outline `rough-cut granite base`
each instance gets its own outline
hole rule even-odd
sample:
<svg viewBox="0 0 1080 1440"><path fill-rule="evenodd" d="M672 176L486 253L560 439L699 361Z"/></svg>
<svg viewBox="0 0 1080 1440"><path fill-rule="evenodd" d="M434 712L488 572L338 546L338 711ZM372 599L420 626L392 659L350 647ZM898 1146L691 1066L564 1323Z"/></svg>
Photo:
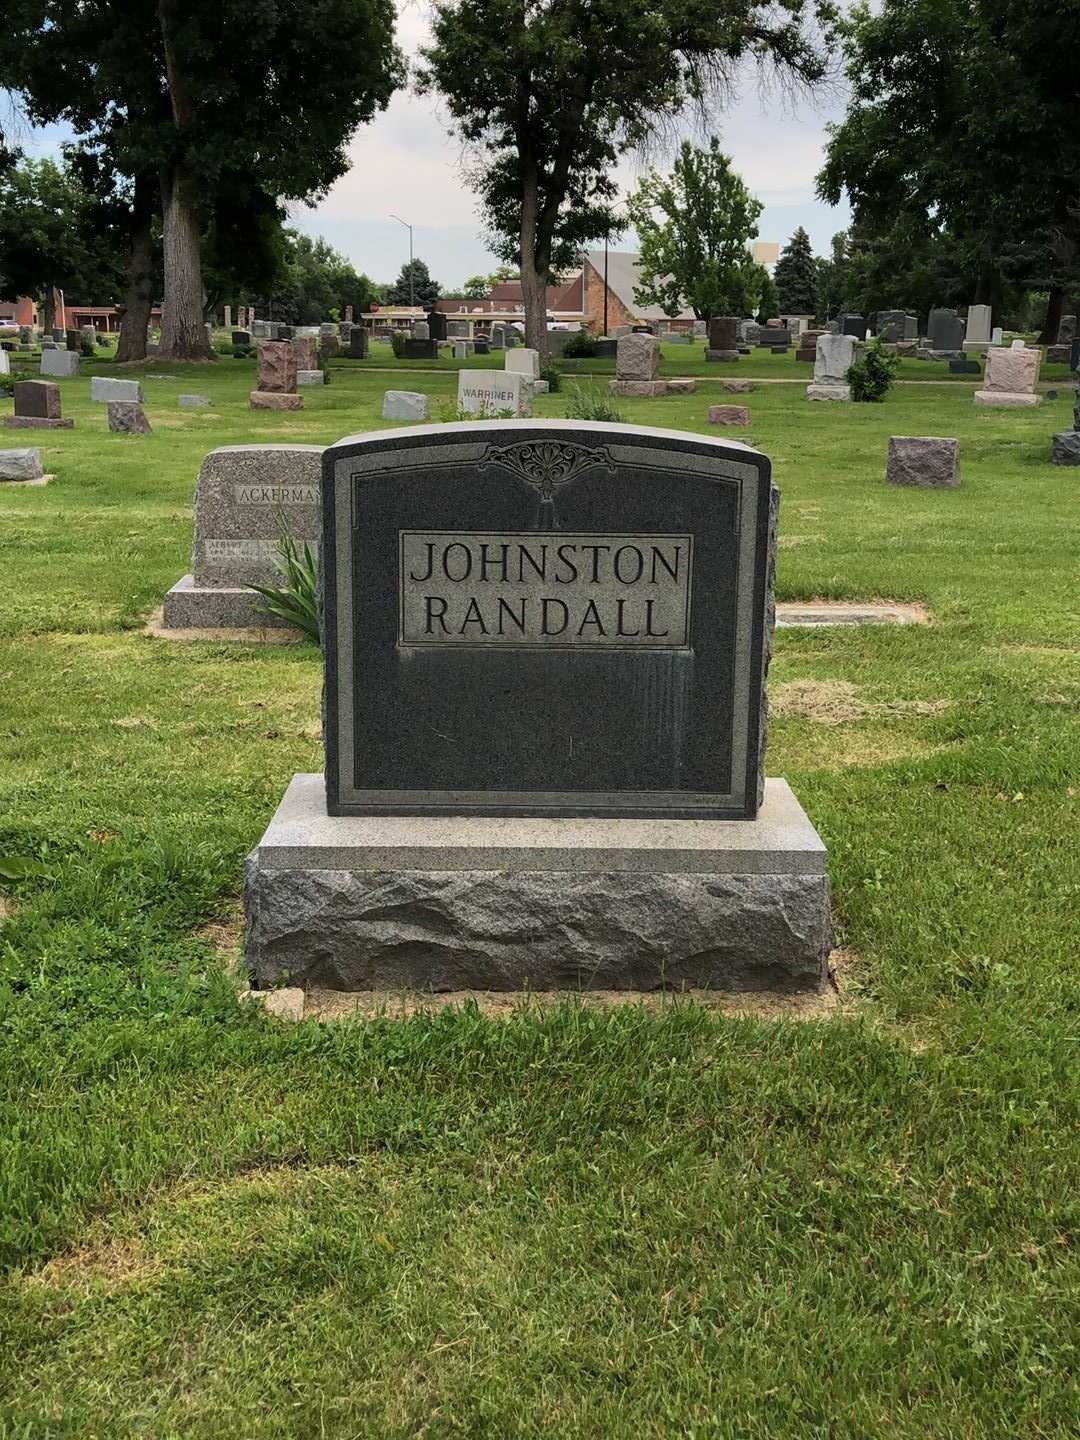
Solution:
<svg viewBox="0 0 1080 1440"><path fill-rule="evenodd" d="M296 775L259 846L248 857L245 876L246 954L256 987L269 988L281 982L335 989L493 990L709 988L727 990L813 990L822 984L832 936L825 847L785 782L768 780L764 804L756 821L553 820L326 816L322 775Z"/></svg>
<svg viewBox="0 0 1080 1440"><path fill-rule="evenodd" d="M706 348L704 352L705 362L736 363L740 357L739 349L714 349Z"/></svg>
<svg viewBox="0 0 1080 1440"><path fill-rule="evenodd" d="M1080 466L1080 430L1056 432L1052 438L1051 460L1053 464L1060 466Z"/></svg>
<svg viewBox="0 0 1080 1440"><path fill-rule="evenodd" d="M6 427L13 428L40 429L69 429L74 427L73 419L55 418L27 415L12 415L4 418L3 422Z"/></svg>
<svg viewBox="0 0 1080 1440"><path fill-rule="evenodd" d="M208 629L291 628L282 620L266 612L262 598L253 591L246 588L197 586L189 573L180 579L166 594L164 599L162 625L166 629Z"/></svg>
<svg viewBox="0 0 1080 1440"><path fill-rule="evenodd" d="M1041 396L1035 393L1025 392L1011 392L991 390L977 390L974 394L974 401L976 405L1006 408L1020 408L1037 406L1041 404Z"/></svg>
<svg viewBox="0 0 1080 1440"><path fill-rule="evenodd" d="M617 379L609 381L609 394L625 398L653 398L661 396L667 393L668 387L667 382L662 380L630 380Z"/></svg>
<svg viewBox="0 0 1080 1440"><path fill-rule="evenodd" d="M850 386L846 384L832 384L812 383L807 386L806 395L808 399L816 401L836 401L843 402L852 400Z"/></svg>

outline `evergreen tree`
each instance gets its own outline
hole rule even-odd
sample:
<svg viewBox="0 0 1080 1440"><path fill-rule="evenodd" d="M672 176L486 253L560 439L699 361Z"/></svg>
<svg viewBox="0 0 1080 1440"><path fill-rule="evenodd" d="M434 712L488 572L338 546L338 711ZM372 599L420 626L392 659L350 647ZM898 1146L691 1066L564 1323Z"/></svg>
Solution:
<svg viewBox="0 0 1080 1440"><path fill-rule="evenodd" d="M432 279L427 265L422 259L416 258L403 265L397 279L386 291L386 303L392 305L415 305L427 309L432 307L442 291L439 282Z"/></svg>
<svg viewBox="0 0 1080 1440"><path fill-rule="evenodd" d="M803 227L799 226L782 252L774 270L774 281L780 309L788 314L816 314L817 271L809 236Z"/></svg>
<svg viewBox="0 0 1080 1440"><path fill-rule="evenodd" d="M776 286L771 276L766 272L762 280L759 294L757 319L758 323L764 325L769 319L776 318L778 310Z"/></svg>

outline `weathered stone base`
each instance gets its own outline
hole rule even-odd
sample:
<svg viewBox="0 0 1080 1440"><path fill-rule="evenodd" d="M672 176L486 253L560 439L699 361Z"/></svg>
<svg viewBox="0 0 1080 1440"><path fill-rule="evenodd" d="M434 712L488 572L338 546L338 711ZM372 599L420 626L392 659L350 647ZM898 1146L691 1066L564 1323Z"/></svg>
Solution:
<svg viewBox="0 0 1080 1440"><path fill-rule="evenodd" d="M226 629L275 628L294 629L280 619L267 613L262 598L253 591L242 587L220 588L196 585L192 575L183 576L167 593L164 599L162 625L166 629Z"/></svg>
<svg viewBox="0 0 1080 1440"><path fill-rule="evenodd" d="M542 820L327 816L322 775L296 775L245 871L246 957L258 989L281 983L345 990L706 989L800 991L820 987L832 938L824 845L784 781L767 780L764 805L756 821Z"/></svg>
<svg viewBox="0 0 1080 1440"><path fill-rule="evenodd" d="M1052 438L1051 459L1053 464L1060 466L1080 466L1080 431L1070 431L1056 432Z"/></svg>
<svg viewBox="0 0 1080 1440"><path fill-rule="evenodd" d="M729 363L738 362L740 355L739 349L732 350L711 349L706 347L704 353L705 362L714 362Z"/></svg>
<svg viewBox="0 0 1080 1440"><path fill-rule="evenodd" d="M667 393L668 386L666 381L660 380L645 381L641 380L616 380L609 381L609 392L613 395L626 398L646 398L662 396Z"/></svg>
<svg viewBox="0 0 1080 1440"><path fill-rule="evenodd" d="M303 397L296 393L261 391L257 390L249 393L249 408L279 411L291 411L303 409Z"/></svg>
<svg viewBox="0 0 1080 1440"><path fill-rule="evenodd" d="M4 425L10 428L43 429L66 429L74 427L74 420L68 419L21 415L12 415L4 418Z"/></svg>
<svg viewBox="0 0 1080 1440"><path fill-rule="evenodd" d="M696 379L688 377L671 378L666 382L667 393L684 395L696 393Z"/></svg>
<svg viewBox="0 0 1080 1440"><path fill-rule="evenodd" d="M708 410L708 423L725 426L739 426L744 427L750 425L750 412L746 406L730 405L711 405Z"/></svg>
<svg viewBox="0 0 1080 1440"><path fill-rule="evenodd" d="M1020 408L1037 406L1041 404L1041 396L1035 393L1027 392L1010 392L987 390L977 390L974 394L975 405L1005 408Z"/></svg>
<svg viewBox="0 0 1080 1440"><path fill-rule="evenodd" d="M807 386L806 395L808 399L816 401L851 401L851 393L850 386L846 384L826 384L812 383Z"/></svg>
<svg viewBox="0 0 1080 1440"><path fill-rule="evenodd" d="M965 355L978 354L986 355L991 347L991 342L987 341L969 341L965 340L962 344L962 350Z"/></svg>

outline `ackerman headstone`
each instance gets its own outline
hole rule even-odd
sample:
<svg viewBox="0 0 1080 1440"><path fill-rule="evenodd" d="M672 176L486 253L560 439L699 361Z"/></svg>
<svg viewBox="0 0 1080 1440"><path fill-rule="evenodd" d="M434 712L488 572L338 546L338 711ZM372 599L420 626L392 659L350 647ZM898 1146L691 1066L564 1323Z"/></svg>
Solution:
<svg viewBox="0 0 1080 1440"><path fill-rule="evenodd" d="M227 446L211 451L202 462L195 492L192 568L165 596L163 626L169 629L197 629L277 627L283 623L264 613L261 598L249 588L251 584L270 585L280 581L275 564L283 524L301 547L306 541L317 555L320 533L319 493L322 447L306 445Z"/></svg>
<svg viewBox="0 0 1080 1440"><path fill-rule="evenodd" d="M448 425L349 438L325 452L323 472L324 776L297 776L246 870L247 956L260 988L283 980L356 988L805 988L819 985L831 932L823 847L784 782L762 780L777 499L765 456L735 443L645 428L526 420Z"/></svg>

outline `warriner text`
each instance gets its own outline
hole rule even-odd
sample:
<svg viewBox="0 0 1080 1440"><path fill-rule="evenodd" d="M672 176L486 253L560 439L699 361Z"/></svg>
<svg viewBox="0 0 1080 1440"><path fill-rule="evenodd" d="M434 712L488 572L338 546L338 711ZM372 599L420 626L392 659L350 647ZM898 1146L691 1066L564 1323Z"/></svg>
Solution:
<svg viewBox="0 0 1080 1440"><path fill-rule="evenodd" d="M604 534L433 532L400 532L400 642L404 647L443 645L542 647L686 647L688 639L693 544L690 536Z"/></svg>

